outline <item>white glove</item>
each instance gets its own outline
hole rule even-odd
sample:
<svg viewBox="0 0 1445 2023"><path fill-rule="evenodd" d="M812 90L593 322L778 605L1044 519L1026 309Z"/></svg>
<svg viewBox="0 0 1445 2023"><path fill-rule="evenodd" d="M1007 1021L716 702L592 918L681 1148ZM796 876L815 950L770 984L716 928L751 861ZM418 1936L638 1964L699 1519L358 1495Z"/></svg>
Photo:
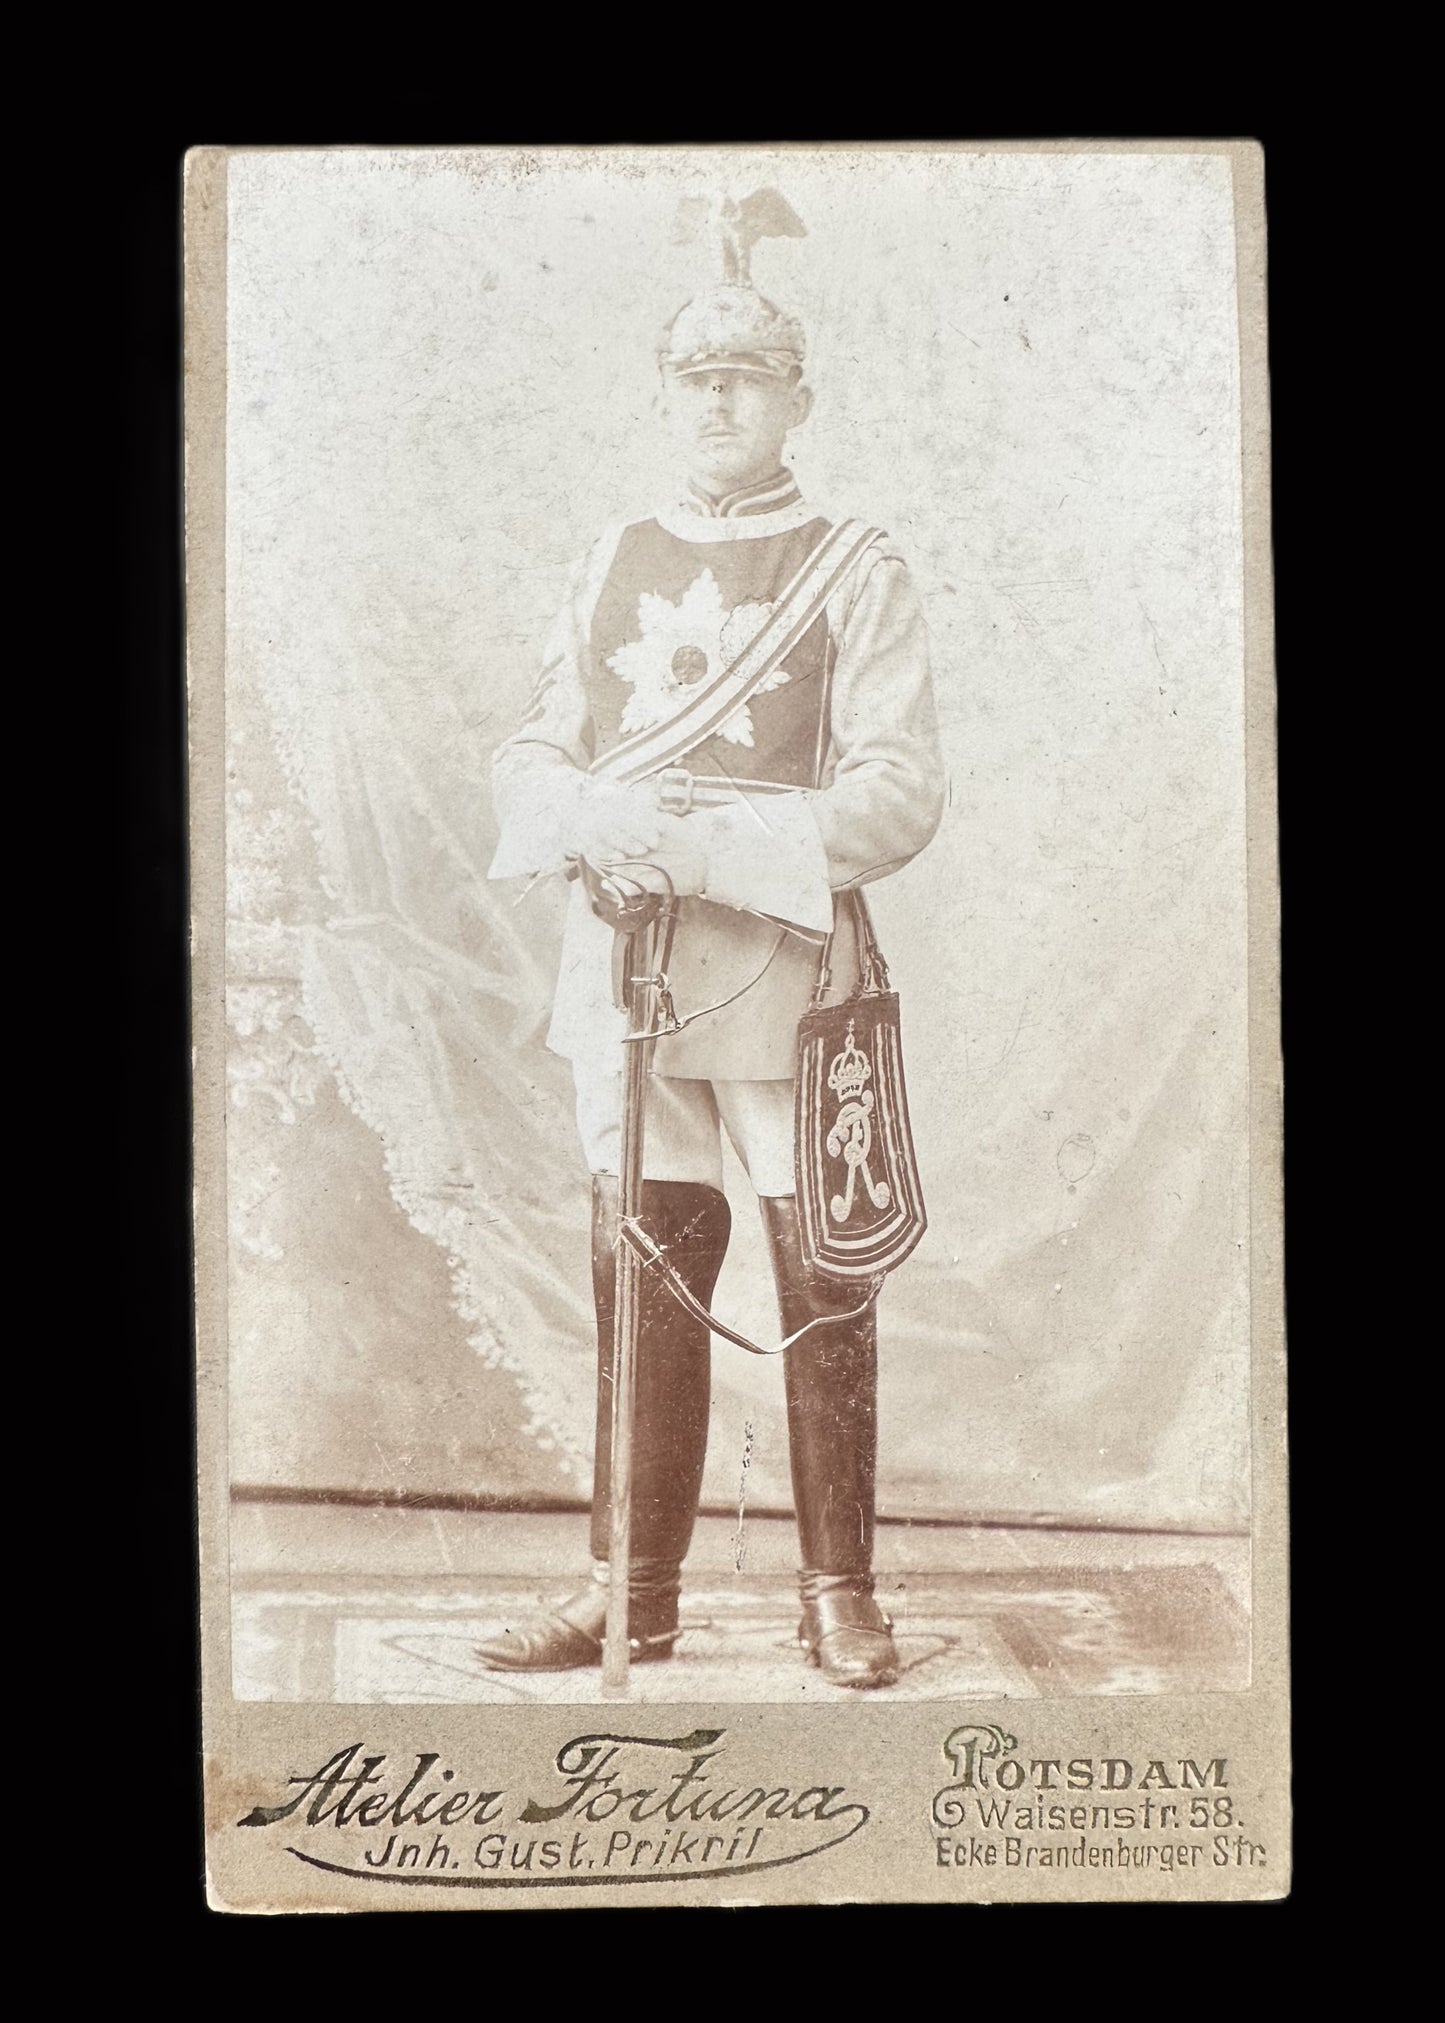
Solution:
<svg viewBox="0 0 1445 2023"><path fill-rule="evenodd" d="M703 896L706 891L710 861L693 818L659 813L652 818L657 834L657 842L637 855L646 860L627 865L627 875L653 892L664 893L669 890L678 897Z"/></svg>
<svg viewBox="0 0 1445 2023"><path fill-rule="evenodd" d="M663 818L656 807L655 794L647 787L624 786L602 781L588 781L565 822L565 844L568 855L576 855L601 868L620 861L649 855L661 844Z"/></svg>

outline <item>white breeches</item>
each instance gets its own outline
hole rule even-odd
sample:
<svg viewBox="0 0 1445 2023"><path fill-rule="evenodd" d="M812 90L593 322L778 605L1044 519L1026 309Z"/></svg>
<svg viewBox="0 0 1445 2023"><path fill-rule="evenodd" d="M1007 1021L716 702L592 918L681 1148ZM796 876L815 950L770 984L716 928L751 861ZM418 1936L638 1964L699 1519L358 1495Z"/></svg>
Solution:
<svg viewBox="0 0 1445 2023"><path fill-rule="evenodd" d="M721 1189L723 1183L720 1127L725 1130L758 1195L776 1197L794 1194L794 1080L710 1081L654 1076L648 1077L644 1142L644 1178L709 1185ZM578 1127L589 1170L594 1174L615 1174L619 1171L622 1074L600 1073L574 1061Z"/></svg>

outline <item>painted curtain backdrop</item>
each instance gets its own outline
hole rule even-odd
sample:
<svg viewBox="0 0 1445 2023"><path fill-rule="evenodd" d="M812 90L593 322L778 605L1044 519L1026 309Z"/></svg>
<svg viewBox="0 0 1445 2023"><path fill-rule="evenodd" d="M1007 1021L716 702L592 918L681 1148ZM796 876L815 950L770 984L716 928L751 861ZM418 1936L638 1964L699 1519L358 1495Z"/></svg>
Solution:
<svg viewBox="0 0 1445 2023"><path fill-rule="evenodd" d="M568 1496L588 1482L592 1367L586 1196L566 1066L542 1048L560 935L561 893L491 883L490 751L523 712L570 565L605 525L642 514L671 489L652 364L660 328L706 275L702 250L673 243L680 198L776 183L811 235L757 249L757 283L805 320L817 410L789 450L806 498L886 527L909 555L929 617L951 792L937 842L870 897L903 1003L906 1062L931 1229L883 1296L881 1507L892 1514L1059 1515L1128 1524L1237 1525L1247 1514L1246 1068L1240 477L1230 164L1207 156L780 155L556 158L364 151L233 156L229 191L227 609L232 1451L238 1483ZM749 1428L753 1502L788 1502L780 1370L717 1344L707 1497L735 1505ZM735 1241L716 1304L753 1335L772 1329L756 1209L734 1173Z"/></svg>

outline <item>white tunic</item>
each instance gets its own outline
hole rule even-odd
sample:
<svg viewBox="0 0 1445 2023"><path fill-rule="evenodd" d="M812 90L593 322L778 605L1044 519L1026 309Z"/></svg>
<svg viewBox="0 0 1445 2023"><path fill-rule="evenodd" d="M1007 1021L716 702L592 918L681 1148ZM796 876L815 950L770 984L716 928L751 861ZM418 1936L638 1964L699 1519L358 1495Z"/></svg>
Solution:
<svg viewBox="0 0 1445 2023"><path fill-rule="evenodd" d="M880 879L909 861L932 838L941 817L945 788L922 611L902 556L886 541L875 548L825 607L833 658L818 787L749 796L744 782L734 802L689 813L708 863L705 896L681 902L673 976L685 973L691 991L678 990L677 1011L685 1015L767 968L738 1001L657 1046L657 1074L705 1079L771 1079L793 1075L796 1024L812 990L822 938L833 924L833 893ZM546 645L544 669L524 724L496 752L492 772L501 839L489 875L494 879L564 870L578 801L592 789L587 770L594 755L588 694L593 616L625 530L617 527L597 543L581 565ZM605 1073L619 1062L623 1018L612 999L612 930L592 914L579 883L573 887L548 1045L574 1062ZM778 510L719 516L687 501L655 515L667 535L697 543L765 539L821 518L800 502ZM835 949L834 987L845 990L854 978L849 947Z"/></svg>

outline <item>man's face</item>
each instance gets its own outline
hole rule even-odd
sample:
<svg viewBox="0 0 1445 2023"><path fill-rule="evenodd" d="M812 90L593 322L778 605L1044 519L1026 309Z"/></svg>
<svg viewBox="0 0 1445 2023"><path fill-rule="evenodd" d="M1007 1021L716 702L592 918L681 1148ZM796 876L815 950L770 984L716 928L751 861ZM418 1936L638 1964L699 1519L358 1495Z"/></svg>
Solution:
<svg viewBox="0 0 1445 2023"><path fill-rule="evenodd" d="M694 483L716 496L766 478L779 468L788 431L806 417L812 396L799 381L722 368L703 373L665 375L665 407L682 466Z"/></svg>

